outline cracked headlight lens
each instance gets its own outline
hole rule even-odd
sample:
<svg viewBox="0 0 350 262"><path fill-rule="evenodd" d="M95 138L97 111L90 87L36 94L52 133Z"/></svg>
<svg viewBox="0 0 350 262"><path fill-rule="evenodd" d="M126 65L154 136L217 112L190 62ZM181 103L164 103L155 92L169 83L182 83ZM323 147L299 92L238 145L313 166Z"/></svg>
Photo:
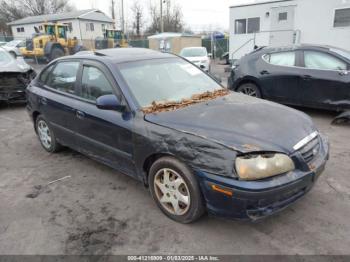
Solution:
<svg viewBox="0 0 350 262"><path fill-rule="evenodd" d="M237 173L240 179L245 180L256 180L273 176L285 173L294 170L295 166L293 162L290 157L284 154L277 153L273 154L263 154L247 155L236 158L235 164Z"/></svg>

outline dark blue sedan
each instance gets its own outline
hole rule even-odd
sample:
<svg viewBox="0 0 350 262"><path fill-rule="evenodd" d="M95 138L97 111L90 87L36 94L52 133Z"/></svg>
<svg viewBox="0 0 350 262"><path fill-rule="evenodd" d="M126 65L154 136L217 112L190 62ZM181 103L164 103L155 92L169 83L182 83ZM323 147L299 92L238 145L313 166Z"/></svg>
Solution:
<svg viewBox="0 0 350 262"><path fill-rule="evenodd" d="M255 220L272 214L283 209L303 196L310 190L323 170L328 156L328 142L317 130L309 117L298 111L270 102L228 91L207 74L192 64L177 56L144 49L126 48L106 50L61 58L50 63L27 88L28 110L43 148L50 153L57 152L63 146L69 147L143 182L150 190L152 196L159 207L167 216L181 223L188 223L196 220L206 211L213 214L233 218Z"/></svg>

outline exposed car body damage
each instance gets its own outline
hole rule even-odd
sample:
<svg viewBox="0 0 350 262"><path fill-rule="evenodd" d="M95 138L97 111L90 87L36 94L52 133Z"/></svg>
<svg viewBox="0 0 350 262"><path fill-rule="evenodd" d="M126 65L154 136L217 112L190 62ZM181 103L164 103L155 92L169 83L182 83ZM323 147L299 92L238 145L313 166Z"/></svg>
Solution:
<svg viewBox="0 0 350 262"><path fill-rule="evenodd" d="M190 133L224 145L228 148L244 153L262 150L266 151L292 153L293 147L298 141L314 131L311 119L305 115L295 110L277 104L240 94L232 93L232 94L192 106L169 112L164 112L157 114L148 114L144 117L147 121L183 132ZM282 135L287 128L289 131L287 136ZM276 133L281 134L276 137Z"/></svg>
<svg viewBox="0 0 350 262"><path fill-rule="evenodd" d="M26 99L25 94L25 90L27 86L30 82L36 75L35 71L21 58L15 59L11 56L10 58L7 57L7 53L2 53L4 56L4 60L0 61L0 101L11 102L24 102ZM0 52L7 52L5 51L0 49Z"/></svg>

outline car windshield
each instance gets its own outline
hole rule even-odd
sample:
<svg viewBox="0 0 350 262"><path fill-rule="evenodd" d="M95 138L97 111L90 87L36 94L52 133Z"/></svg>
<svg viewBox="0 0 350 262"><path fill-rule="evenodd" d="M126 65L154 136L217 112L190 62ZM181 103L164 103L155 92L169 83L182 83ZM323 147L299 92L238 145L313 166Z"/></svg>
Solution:
<svg viewBox="0 0 350 262"><path fill-rule="evenodd" d="M21 42L17 40L12 40L14 41L11 41L5 44L5 46L10 47L15 47Z"/></svg>
<svg viewBox="0 0 350 262"><path fill-rule="evenodd" d="M349 60L350 60L350 52L346 50L337 48L333 48L329 50L332 51L344 57Z"/></svg>
<svg viewBox="0 0 350 262"><path fill-rule="evenodd" d="M6 51L0 48L0 64L5 64L11 62L13 59L13 57Z"/></svg>
<svg viewBox="0 0 350 262"><path fill-rule="evenodd" d="M198 57L207 56L207 53L205 48L187 48L182 50L180 55L184 57Z"/></svg>
<svg viewBox="0 0 350 262"><path fill-rule="evenodd" d="M195 66L179 58L172 58L170 59L158 59L146 61L140 61L129 63L119 65L120 71L134 96L141 107L148 107L155 103L164 103L173 102L178 103L186 99L190 99L195 95L202 94L208 92L212 92L223 89L219 84L210 77Z"/></svg>

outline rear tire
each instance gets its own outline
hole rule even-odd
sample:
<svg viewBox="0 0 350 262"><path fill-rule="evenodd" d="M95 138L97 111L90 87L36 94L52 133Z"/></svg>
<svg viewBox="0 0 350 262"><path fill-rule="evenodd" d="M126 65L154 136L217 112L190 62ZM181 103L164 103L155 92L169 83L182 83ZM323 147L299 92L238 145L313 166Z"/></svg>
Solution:
<svg viewBox="0 0 350 262"><path fill-rule="evenodd" d="M54 60L60 57L64 56L64 51L61 49L57 47L56 47L52 49L50 55L50 61Z"/></svg>
<svg viewBox="0 0 350 262"><path fill-rule="evenodd" d="M173 157L164 157L157 160L151 167L149 173L149 184L151 195L158 206L165 215L174 220L181 223L190 223L199 219L205 211L204 204L199 185L191 170L185 165Z"/></svg>
<svg viewBox="0 0 350 262"><path fill-rule="evenodd" d="M237 92L241 93L254 97L261 98L262 96L259 88L253 83L246 83L241 85L237 88Z"/></svg>
<svg viewBox="0 0 350 262"><path fill-rule="evenodd" d="M56 137L52 129L49 125L45 118L43 116L39 115L36 119L35 127L36 129L39 140L42 146L47 152L52 153L58 152L62 147L58 142L57 143Z"/></svg>

